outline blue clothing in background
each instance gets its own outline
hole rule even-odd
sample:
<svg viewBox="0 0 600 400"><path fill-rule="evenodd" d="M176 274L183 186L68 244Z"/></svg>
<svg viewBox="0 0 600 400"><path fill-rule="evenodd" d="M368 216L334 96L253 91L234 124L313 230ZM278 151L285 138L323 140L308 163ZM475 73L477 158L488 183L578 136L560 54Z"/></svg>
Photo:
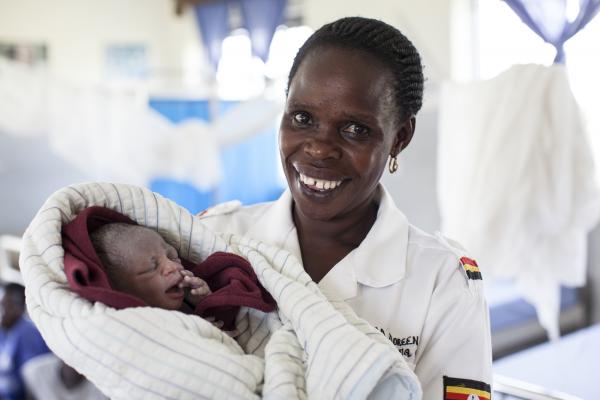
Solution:
<svg viewBox="0 0 600 400"><path fill-rule="evenodd" d="M24 382L21 373L21 368L27 361L36 356L49 352L48 348L37 329L29 319L22 317L8 330L0 329L0 398L4 400L22 400L25 396Z"/></svg>

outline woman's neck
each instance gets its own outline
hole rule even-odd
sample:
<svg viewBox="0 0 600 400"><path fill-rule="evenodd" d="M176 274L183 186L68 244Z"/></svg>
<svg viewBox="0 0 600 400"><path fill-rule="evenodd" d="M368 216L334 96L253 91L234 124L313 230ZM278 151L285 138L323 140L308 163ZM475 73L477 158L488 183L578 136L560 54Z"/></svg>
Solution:
<svg viewBox="0 0 600 400"><path fill-rule="evenodd" d="M370 202L360 210L356 210L346 216L326 221L310 219L304 215L294 206L293 215L301 251L304 268L315 282L319 282L333 267L362 242L375 222L378 208L377 202Z"/></svg>

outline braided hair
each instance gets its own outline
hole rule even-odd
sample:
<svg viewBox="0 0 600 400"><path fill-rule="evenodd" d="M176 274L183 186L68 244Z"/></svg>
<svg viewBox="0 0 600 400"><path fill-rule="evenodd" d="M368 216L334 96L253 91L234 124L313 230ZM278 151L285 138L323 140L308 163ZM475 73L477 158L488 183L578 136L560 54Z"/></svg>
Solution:
<svg viewBox="0 0 600 400"><path fill-rule="evenodd" d="M295 75L304 58L317 47L332 46L362 51L375 56L389 69L392 74L394 81L393 95L396 107L398 107L403 118L416 115L422 105L424 80L420 55L410 40L397 29L388 24L378 20L359 17L346 17L325 25L314 32L298 51L291 68L288 80L288 90Z"/></svg>

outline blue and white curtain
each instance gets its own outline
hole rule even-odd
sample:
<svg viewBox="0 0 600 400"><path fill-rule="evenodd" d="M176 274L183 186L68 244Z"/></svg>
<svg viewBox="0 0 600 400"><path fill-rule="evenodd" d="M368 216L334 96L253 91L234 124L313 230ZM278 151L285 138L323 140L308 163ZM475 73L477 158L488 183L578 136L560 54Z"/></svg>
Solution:
<svg viewBox="0 0 600 400"><path fill-rule="evenodd" d="M277 118L282 109L281 103L264 99L255 99L243 102L229 101L217 101L215 116L211 112L211 105L208 99L200 100L156 98L150 100L150 107L164 116L173 124L173 133L170 144L180 149L176 152L178 169L165 170L163 175L155 175L149 185L150 189L172 199L192 212L196 213L218 203L237 199L244 204L252 204L277 199L284 189L284 184L280 175L276 126ZM197 182L200 177L213 179L209 182Z"/></svg>
<svg viewBox="0 0 600 400"><path fill-rule="evenodd" d="M273 118L271 127L263 128L240 140L218 149L219 159L219 179L214 186L201 188L187 181L177 180L167 177L159 177L153 180L150 185L151 189L166 195L194 212L216 203L236 199L248 204L275 199L283 190L278 167L276 128L276 119L274 114L266 113ZM220 0L198 4L193 8L204 45L211 65L215 72L218 68L223 40L230 34L229 14L232 7L238 7L242 17L242 25L248 32L251 41L253 54L266 62L269 55L269 49L276 28L282 23L287 0ZM150 106L176 124L184 123L188 120L202 121L210 124L230 118L234 118L229 111L240 107L249 109L249 104L215 100L218 110L217 115L212 115L208 100L155 99L150 102ZM255 119L256 115L260 114L260 105L259 108L251 118ZM244 120L247 124L250 117L246 116ZM213 135L220 134L213 128ZM237 129L233 126L229 130L234 131ZM223 138L212 139L219 141Z"/></svg>
<svg viewBox="0 0 600 400"><path fill-rule="evenodd" d="M546 42L554 46L557 51L554 63L565 63L564 43L567 41L588 24L596 15L600 9L600 0L577 0L579 4L579 10L575 17L571 22L567 17L567 0L504 0L507 5L517 14L524 23Z"/></svg>
<svg viewBox="0 0 600 400"><path fill-rule="evenodd" d="M252 45L253 54L266 61L268 57L270 44L277 26L282 23L287 0L220 0L201 4L195 6L195 13L204 44L205 44L210 62L215 70L217 69L221 53L221 43L228 35L230 31L229 24L229 15L230 7L240 7L244 27L248 30Z"/></svg>

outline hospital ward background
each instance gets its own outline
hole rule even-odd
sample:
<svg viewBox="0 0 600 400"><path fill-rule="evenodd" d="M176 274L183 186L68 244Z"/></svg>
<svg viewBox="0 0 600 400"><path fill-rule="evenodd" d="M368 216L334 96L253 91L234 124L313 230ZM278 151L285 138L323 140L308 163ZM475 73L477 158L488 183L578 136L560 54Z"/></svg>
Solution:
<svg viewBox="0 0 600 400"><path fill-rule="evenodd" d="M18 262L21 235L47 197L64 186L85 181L121 182L147 187L196 213L222 202L239 201L245 205L277 199L287 185L280 165L277 138L289 68L300 45L319 26L340 17L357 15L381 19L403 30L422 54L426 81L425 98L412 143L400 156L398 173L384 176L383 182L411 223L429 232L439 232L461 243L480 264L490 311L494 365L494 399L600 399L596 366L600 353L600 183L597 171L600 151L600 0L240 0L236 1L208 0L0 0L0 276L3 286L22 282ZM0 335L0 369L6 340Z"/></svg>

